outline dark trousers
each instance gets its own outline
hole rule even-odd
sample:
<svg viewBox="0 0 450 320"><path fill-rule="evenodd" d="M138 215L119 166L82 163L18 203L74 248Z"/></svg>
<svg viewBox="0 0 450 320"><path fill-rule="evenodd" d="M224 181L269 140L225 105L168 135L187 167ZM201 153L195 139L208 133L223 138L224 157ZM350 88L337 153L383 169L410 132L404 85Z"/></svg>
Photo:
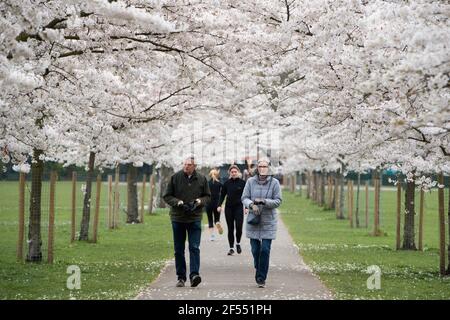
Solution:
<svg viewBox="0 0 450 320"><path fill-rule="evenodd" d="M189 247L190 269L190 273L189 277L191 278L195 275L199 275L200 263L200 252L201 228L201 221L198 221L190 223L184 223L172 221L173 237L174 241L175 257L176 272L178 279L186 281L186 271L185 248L186 236L188 239Z"/></svg>
<svg viewBox="0 0 450 320"><path fill-rule="evenodd" d="M250 239L251 249L254 260L254 266L256 270L255 278L258 282L258 279L265 281L266 280L269 268L269 264L270 254L272 239L261 239L263 240L255 239Z"/></svg>
<svg viewBox="0 0 450 320"><path fill-rule="evenodd" d="M243 208L242 204L234 206L225 206L225 214L228 230L228 239L230 248L233 248L235 240L234 231L236 228L236 242L239 244L242 236L243 222Z"/></svg>
<svg viewBox="0 0 450 320"><path fill-rule="evenodd" d="M220 222L220 212L217 211L218 203L214 203L207 206L206 210L207 212L208 222L209 228L213 228L216 223L219 222Z"/></svg>

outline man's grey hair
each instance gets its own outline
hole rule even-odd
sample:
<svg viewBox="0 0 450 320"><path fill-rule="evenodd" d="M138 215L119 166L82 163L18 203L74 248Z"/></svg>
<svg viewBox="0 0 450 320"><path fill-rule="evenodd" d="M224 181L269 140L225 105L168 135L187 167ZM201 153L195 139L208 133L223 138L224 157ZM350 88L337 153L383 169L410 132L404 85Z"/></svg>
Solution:
<svg viewBox="0 0 450 320"><path fill-rule="evenodd" d="M191 161L194 165L196 164L195 161L195 157L194 155L190 155L186 157L185 156L184 162L189 161Z"/></svg>

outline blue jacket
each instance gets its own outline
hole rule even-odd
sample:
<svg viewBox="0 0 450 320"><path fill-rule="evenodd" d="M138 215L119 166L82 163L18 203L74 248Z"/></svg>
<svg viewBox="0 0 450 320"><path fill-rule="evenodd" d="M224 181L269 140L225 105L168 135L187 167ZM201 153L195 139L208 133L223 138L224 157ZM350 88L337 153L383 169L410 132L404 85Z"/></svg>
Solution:
<svg viewBox="0 0 450 320"><path fill-rule="evenodd" d="M260 206L261 210L261 222L257 225L246 224L246 236L251 239L276 239L278 216L277 208L281 205L282 199L280 184L278 180L271 176L267 178L264 184L258 184L258 176L255 176L248 179L245 186L241 199L245 207L249 208L250 204L257 198L264 198L266 203L264 206Z"/></svg>

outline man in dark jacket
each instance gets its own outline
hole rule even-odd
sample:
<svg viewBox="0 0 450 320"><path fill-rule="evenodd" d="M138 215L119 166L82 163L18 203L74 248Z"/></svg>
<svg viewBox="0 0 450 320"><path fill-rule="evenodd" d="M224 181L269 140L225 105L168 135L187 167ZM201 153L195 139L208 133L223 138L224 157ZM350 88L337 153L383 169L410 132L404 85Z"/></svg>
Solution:
<svg viewBox="0 0 450 320"><path fill-rule="evenodd" d="M175 254L176 273L178 278L177 287L184 287L186 280L185 244L187 235L189 244L190 262L190 281L192 287L196 287L201 282L201 278L199 274L200 260L201 221L204 207L210 202L210 191L206 177L198 173L195 169L196 166L193 157L189 157L184 162L183 170L176 172L171 178L163 197L166 203L171 206L170 213L172 224Z"/></svg>

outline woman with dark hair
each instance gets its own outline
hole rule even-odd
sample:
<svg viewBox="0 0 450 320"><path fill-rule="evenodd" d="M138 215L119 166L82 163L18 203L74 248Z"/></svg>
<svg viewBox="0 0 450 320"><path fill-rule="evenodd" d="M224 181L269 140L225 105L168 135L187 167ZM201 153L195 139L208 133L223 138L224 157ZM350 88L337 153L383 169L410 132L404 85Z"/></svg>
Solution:
<svg viewBox="0 0 450 320"><path fill-rule="evenodd" d="M240 169L235 165L231 165L228 171L231 177L223 184L218 210L221 211L221 206L226 196L225 214L228 230L228 239L230 247L228 255L234 255L234 245L236 239L236 250L239 255L242 251L240 241L242 236L243 218L243 205L241 199L245 184L245 181L240 178L241 174Z"/></svg>
<svg viewBox="0 0 450 320"><path fill-rule="evenodd" d="M209 173L210 178L212 178L208 181L211 194L211 200L206 208L208 220L209 229L210 233L210 240L214 241L215 239L214 225L216 227L220 235L224 232L220 223L220 211L217 210L220 197L221 193L222 185L219 180L219 171L213 168Z"/></svg>

